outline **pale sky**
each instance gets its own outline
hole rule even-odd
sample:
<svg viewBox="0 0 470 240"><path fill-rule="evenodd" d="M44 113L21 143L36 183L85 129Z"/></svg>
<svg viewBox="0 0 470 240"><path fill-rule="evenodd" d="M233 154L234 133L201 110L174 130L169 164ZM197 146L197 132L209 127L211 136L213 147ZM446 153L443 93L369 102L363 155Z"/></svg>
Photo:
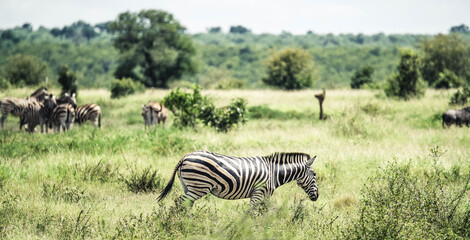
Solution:
<svg viewBox="0 0 470 240"><path fill-rule="evenodd" d="M374 34L382 32L386 34L399 33L432 34L447 33L451 26L463 24L470 25L470 0L366 0L358 1L336 0L332 1L302 0L0 0L0 29L15 27L27 22L32 24L35 29L42 25L48 28L57 27L63 27L79 20L94 24L116 19L118 14L126 11L137 12L144 9L160 9L170 12L191 33L206 32L209 27L221 26L224 33L228 31L230 26L241 25L251 30L255 33L270 33L277 34L285 31L295 34L304 34L310 30L316 33L354 33Z"/></svg>

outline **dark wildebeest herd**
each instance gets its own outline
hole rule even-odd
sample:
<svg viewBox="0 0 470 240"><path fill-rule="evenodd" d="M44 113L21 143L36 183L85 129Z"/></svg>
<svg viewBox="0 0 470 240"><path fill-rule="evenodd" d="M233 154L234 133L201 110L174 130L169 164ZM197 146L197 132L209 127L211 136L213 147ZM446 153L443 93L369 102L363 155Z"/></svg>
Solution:
<svg viewBox="0 0 470 240"><path fill-rule="evenodd" d="M75 94L66 93L63 97L57 98L53 94L49 94L46 88L42 87L26 98L6 97L0 101L0 107L2 115L1 120L2 130L4 127L4 123L9 114L20 118L20 131L23 126L27 125L27 131L33 133L37 125L41 125L41 132L44 132L44 126L47 133L49 128L53 128L55 132L60 132L61 127L64 132L72 127L75 121L80 124L86 121L90 121L96 126L101 127L101 110L99 106L95 104L87 104L77 107Z"/></svg>

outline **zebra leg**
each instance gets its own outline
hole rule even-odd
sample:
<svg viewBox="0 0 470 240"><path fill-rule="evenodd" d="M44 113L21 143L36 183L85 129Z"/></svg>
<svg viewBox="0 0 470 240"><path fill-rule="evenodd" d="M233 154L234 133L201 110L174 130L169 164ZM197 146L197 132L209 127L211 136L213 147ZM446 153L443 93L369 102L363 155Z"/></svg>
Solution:
<svg viewBox="0 0 470 240"><path fill-rule="evenodd" d="M175 204L179 207L187 206L187 207L191 208L196 200L200 199L201 198L210 192L211 191L206 191L198 193L194 193L190 191L187 191L184 195L179 197L175 200Z"/></svg>

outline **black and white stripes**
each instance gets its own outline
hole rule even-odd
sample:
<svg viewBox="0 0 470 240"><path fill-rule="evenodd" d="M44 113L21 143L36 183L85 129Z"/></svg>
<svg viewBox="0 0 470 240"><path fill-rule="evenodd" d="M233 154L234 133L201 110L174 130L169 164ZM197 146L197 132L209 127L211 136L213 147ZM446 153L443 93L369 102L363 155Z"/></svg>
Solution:
<svg viewBox="0 0 470 240"><path fill-rule="evenodd" d="M170 192L176 173L177 173L183 187L184 195L176 200L180 203L186 201L193 202L198 199L209 193L224 199L234 199L251 198L251 203L255 204L264 198L270 197L275 189L280 186L293 180L297 180L298 185L302 187L312 201L315 201L318 197L318 189L316 183L316 174L311 166L316 157L312 158L307 154L301 153L278 153L268 156L244 157L234 157L213 153L206 151L197 151L187 155L180 160L175 169L169 183L159 196L160 201Z"/></svg>

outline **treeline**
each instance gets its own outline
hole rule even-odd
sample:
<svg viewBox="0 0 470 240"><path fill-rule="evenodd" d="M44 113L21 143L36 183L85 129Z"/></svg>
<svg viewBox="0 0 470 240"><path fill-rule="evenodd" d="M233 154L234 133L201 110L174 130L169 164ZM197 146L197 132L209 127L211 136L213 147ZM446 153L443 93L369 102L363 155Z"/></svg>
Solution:
<svg viewBox="0 0 470 240"><path fill-rule="evenodd" d="M271 34L254 34L248 29L242 26L233 26L228 33L222 32L220 27L209 28L207 33L188 35L192 40L196 51L193 59L195 66L195 74L182 76L178 79L174 79L169 83L169 87L197 83L206 88L265 88L266 86L261 80L266 74L266 60L275 52L288 47L302 49L312 54L314 63L313 88L329 88L348 87L354 73L363 66L371 66L374 70L374 81L383 82L393 74L400 59L399 47L416 48L422 41L434 37L429 35L398 34L388 35L381 33L372 35L356 34L317 34L310 31L303 35L295 35L285 32L277 35ZM58 74L63 65L67 65L77 76L78 85L85 88L98 87L110 88L115 77L116 70L123 58L113 44L116 34L109 31L109 22L93 25L79 21L68 26L50 29L42 27L34 30L32 25L27 23L15 28L0 30L0 81L5 82L11 69L9 63L15 59L29 58L28 61L38 65L36 75L37 79L32 82L15 82L16 85L42 83L47 80L49 84L57 84ZM452 31L462 33L460 37L469 42L468 27L463 25L452 27Z"/></svg>

